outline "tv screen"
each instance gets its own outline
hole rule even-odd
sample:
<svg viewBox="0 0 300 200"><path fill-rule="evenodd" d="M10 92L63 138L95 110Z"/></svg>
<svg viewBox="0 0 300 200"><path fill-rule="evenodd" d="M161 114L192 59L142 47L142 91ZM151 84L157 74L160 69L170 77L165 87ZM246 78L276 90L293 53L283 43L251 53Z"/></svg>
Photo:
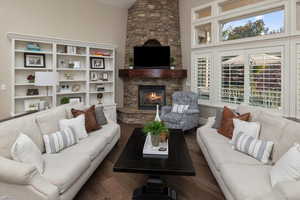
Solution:
<svg viewBox="0 0 300 200"><path fill-rule="evenodd" d="M170 47L168 46L150 47L146 47L142 46L144 47L134 47L134 64L135 68L169 68L170 66Z"/></svg>

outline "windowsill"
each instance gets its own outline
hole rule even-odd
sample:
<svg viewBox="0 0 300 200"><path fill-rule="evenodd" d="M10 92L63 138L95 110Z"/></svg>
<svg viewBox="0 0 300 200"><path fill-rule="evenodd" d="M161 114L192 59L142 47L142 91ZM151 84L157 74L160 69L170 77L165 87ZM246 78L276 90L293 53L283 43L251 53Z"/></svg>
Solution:
<svg viewBox="0 0 300 200"><path fill-rule="evenodd" d="M223 103L212 104L208 102L204 102L202 101L197 103L201 106L204 106L214 108L223 108L225 106L231 109L238 109L236 108L240 105L233 104L229 104ZM252 106L244 104L244 105L252 109L256 109L261 110L267 113L269 113L275 115L284 116L283 113L282 109L280 110L274 109L270 109L259 107ZM239 104L242 105L243 105L243 104Z"/></svg>
<svg viewBox="0 0 300 200"><path fill-rule="evenodd" d="M199 49L212 47L216 47L228 45L240 44L244 44L252 42L263 41L265 41L277 39L282 39L296 36L300 36L300 31L298 32L293 34L281 33L272 35L260 36L248 38L232 40L228 41L221 41L214 43L198 45L193 44L192 47L192 49Z"/></svg>

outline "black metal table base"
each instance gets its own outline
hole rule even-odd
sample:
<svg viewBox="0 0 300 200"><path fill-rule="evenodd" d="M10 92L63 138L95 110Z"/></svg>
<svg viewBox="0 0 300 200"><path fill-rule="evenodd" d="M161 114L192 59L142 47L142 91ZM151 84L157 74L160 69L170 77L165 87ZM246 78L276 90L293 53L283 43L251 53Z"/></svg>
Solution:
<svg viewBox="0 0 300 200"><path fill-rule="evenodd" d="M176 200L177 198L176 191L167 186L164 182L160 177L149 177L149 179L147 181L146 185L136 189L133 194L133 200Z"/></svg>

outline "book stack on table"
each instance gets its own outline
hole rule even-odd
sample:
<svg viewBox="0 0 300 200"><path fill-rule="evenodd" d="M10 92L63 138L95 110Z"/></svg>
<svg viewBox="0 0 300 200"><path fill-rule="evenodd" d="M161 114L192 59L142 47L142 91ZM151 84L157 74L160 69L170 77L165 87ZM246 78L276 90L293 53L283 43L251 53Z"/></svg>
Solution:
<svg viewBox="0 0 300 200"><path fill-rule="evenodd" d="M143 157L146 158L168 158L168 141L164 143L160 143L158 147L154 147L151 142L151 137L149 134L146 138L143 150Z"/></svg>

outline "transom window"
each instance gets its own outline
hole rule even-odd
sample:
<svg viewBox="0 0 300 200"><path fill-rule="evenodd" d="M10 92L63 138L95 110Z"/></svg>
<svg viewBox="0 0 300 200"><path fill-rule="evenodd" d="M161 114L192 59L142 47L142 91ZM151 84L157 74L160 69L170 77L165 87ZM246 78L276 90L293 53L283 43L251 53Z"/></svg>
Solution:
<svg viewBox="0 0 300 200"><path fill-rule="evenodd" d="M267 35L282 33L284 32L284 8L277 8L279 9L274 9L270 11L266 11L262 13L250 16L237 18L221 22L221 39L224 41L253 37Z"/></svg>

